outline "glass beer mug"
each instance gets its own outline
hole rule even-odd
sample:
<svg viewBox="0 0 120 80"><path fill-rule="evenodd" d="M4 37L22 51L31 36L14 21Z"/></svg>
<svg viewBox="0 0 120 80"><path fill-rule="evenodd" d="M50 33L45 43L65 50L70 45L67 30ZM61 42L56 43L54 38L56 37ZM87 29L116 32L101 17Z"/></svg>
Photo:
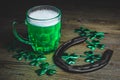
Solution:
<svg viewBox="0 0 120 80"><path fill-rule="evenodd" d="M27 11L26 17L25 24L27 28L28 34L28 40L26 40L19 36L19 35L16 30L16 22L13 22L13 32L16 38L20 41L26 44L27 44L31 45L34 51L41 53L49 53L56 50L59 44L61 33L61 11L57 8L53 6L45 5L40 5L42 6L37 6L33 7Z"/></svg>

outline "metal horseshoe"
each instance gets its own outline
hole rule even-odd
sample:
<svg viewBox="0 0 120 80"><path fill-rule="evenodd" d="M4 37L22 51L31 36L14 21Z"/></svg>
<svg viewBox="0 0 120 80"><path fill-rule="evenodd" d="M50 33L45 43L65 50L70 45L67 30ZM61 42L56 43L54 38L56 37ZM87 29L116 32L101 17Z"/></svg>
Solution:
<svg viewBox="0 0 120 80"><path fill-rule="evenodd" d="M70 47L77 44L80 44L86 41L88 39L85 37L77 37L75 38L70 40L61 45L56 51L53 57L54 63L59 67L65 71L73 73L85 73L94 71L102 68L107 65L110 60L112 56L113 51L109 49L108 49L103 53L102 58L98 61L95 62L91 64L82 65L78 66L73 66L68 64L64 61L61 59L61 57L65 50L66 50Z"/></svg>

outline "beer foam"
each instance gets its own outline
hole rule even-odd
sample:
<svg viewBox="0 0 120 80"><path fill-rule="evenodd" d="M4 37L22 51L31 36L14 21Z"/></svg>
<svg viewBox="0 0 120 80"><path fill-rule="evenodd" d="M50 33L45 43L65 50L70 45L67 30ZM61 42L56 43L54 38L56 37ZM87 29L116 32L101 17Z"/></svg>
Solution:
<svg viewBox="0 0 120 80"><path fill-rule="evenodd" d="M58 13L54 11L45 9L44 10L37 10L37 11L32 12L29 14L29 17L31 17L31 18L28 18L28 22L34 25L36 25L36 26L47 27L47 26L51 26L57 24L59 20L59 18L55 18L56 16L58 16ZM31 18L33 18L31 19ZM53 19L52 19L53 18Z"/></svg>

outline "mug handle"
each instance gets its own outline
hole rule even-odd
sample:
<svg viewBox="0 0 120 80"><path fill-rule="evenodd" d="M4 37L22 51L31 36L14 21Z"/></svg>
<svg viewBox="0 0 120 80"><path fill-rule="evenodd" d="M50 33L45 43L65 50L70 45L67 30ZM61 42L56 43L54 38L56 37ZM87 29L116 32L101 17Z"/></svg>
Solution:
<svg viewBox="0 0 120 80"><path fill-rule="evenodd" d="M20 41L26 44L32 45L31 44L33 43L31 42L27 39L24 38L20 35L18 33L16 29L17 22L15 21L12 22L13 32L14 36Z"/></svg>

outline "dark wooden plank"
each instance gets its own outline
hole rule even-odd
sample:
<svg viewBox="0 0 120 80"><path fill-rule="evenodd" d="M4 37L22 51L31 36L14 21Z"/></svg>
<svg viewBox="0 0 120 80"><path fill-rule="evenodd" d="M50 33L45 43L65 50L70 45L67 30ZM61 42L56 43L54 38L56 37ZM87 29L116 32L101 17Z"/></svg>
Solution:
<svg viewBox="0 0 120 80"><path fill-rule="evenodd" d="M88 8L83 9L81 8L80 10L76 10L68 11L67 10L63 11L62 30L61 44L66 41L75 37L78 36L74 31L75 28L79 28L81 24L82 25L86 26L88 28L98 31L102 31L106 33L105 35L105 39L101 42L104 43L106 45L106 49L109 48L113 50L114 50L114 52L111 60L109 64L105 67L97 71L96 71L89 73L81 74L77 74L69 73L65 72L57 67L57 74L56 74L52 76L42 75L44 76L37 76L37 75L34 71L40 67L35 67L29 66L27 62L23 61L20 61L20 62L15 59L12 58L12 54L13 56L14 52L8 52L6 48L3 46L7 46L9 42L10 43L15 39L13 35L12 34L11 21L6 22L9 24L5 24L5 22L2 23L3 28L0 31L1 35L0 36L2 38L0 41L0 80L120 80L120 55L119 57L120 49L120 15L119 17L120 11L118 10L103 8L95 9L86 9ZM82 46L84 46L85 45L78 45L73 47L68 51L73 52L77 52L78 54L82 54L80 53L86 50L86 48ZM49 55L47 55L48 61L48 62L53 63L52 60L53 53ZM5 34L8 33L10 34Z"/></svg>

